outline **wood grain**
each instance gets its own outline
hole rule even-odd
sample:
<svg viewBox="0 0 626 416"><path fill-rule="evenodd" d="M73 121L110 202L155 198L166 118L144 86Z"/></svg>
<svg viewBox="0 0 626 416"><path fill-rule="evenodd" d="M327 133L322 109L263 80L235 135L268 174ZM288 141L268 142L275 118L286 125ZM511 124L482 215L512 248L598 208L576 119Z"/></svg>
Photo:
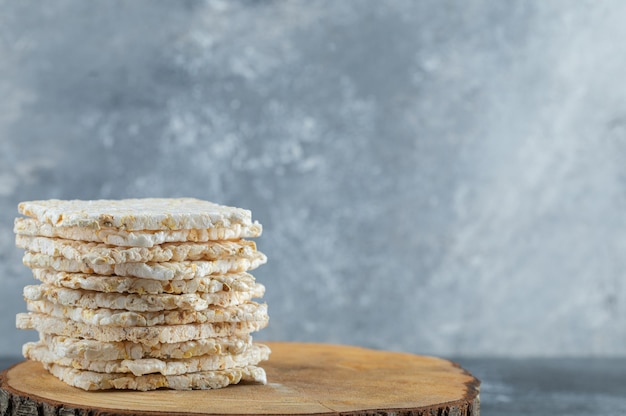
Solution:
<svg viewBox="0 0 626 416"><path fill-rule="evenodd" d="M149 392L119 391L88 392L68 386L52 376L37 362L25 361L3 372L0 378L0 411L2 415L180 415L217 414L240 415L248 414L269 415L301 414L348 415L424 415L479 416L479 381L452 362L438 358L354 347L324 344L282 343L268 343L273 351L270 361L263 363L268 375L268 385L242 384L218 390L202 391L183 391L161 390Z"/></svg>

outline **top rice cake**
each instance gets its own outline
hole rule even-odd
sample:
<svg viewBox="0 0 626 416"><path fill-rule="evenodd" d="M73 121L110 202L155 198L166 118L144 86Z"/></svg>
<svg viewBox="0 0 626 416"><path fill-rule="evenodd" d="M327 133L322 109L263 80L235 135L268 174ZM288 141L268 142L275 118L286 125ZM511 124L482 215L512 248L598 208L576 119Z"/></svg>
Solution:
<svg viewBox="0 0 626 416"><path fill-rule="evenodd" d="M206 201L190 198L145 198L140 199L106 200L44 200L23 202L18 205L18 209L21 214L35 218L40 222L50 224L56 227L79 227L95 229L114 228L130 231L149 230L162 230L206 229L220 227L230 227L234 225L252 226L251 214L249 210L221 205Z"/></svg>

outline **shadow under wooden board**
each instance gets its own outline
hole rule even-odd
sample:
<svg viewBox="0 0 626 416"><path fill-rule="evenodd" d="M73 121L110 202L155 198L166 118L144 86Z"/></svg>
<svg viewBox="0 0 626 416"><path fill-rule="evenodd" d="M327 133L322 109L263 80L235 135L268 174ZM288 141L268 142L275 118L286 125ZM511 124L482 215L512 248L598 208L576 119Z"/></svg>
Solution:
<svg viewBox="0 0 626 416"><path fill-rule="evenodd" d="M188 391L159 390L146 392L126 391L111 391L89 392L69 386L52 376L38 362L24 361L2 372L0 380L0 410L2 415L87 415L174 415L223 414L234 415L253 414L257 415L312 414L335 415L358 415L365 414L479 416L479 381L456 364L440 358L338 345L272 342L267 344L273 349L270 360L261 364L267 371L268 385L252 384L240 384L217 390Z"/></svg>

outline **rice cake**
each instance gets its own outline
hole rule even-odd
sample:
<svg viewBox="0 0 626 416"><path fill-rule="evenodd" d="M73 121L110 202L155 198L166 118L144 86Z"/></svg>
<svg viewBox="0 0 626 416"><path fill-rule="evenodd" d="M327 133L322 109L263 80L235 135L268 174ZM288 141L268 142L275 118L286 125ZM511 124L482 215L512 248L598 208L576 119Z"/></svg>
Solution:
<svg viewBox="0 0 626 416"><path fill-rule="evenodd" d="M206 229L217 227L228 227L233 224L252 225L251 211L240 208L226 206L192 198L144 198L142 199L105 200L45 200L21 202L18 206L18 210L21 214L34 218L40 222L50 224L56 227L76 227L98 229L116 228L128 231L145 230L161 230Z"/></svg>
<svg viewBox="0 0 626 416"><path fill-rule="evenodd" d="M102 308L94 309L64 306L47 301L26 301L28 311L62 319L66 319L90 325L109 327L150 327L162 325L174 326L179 325L227 322L237 322L268 321L267 305L254 302L248 302L229 307L210 306L202 310L175 310L152 312L140 312Z"/></svg>
<svg viewBox="0 0 626 416"><path fill-rule="evenodd" d="M158 374L152 374L141 376L137 376L121 373L101 373L76 369L55 364L48 364L43 366L53 375L72 386L91 391L96 390L123 389L145 391L167 388L176 390L211 389L221 388L244 381L266 384L267 380L265 372L261 367L251 366L222 370L200 372L174 376L166 376Z"/></svg>
<svg viewBox="0 0 626 416"><path fill-rule="evenodd" d="M256 248L255 243L247 240L229 241L214 241L203 243L168 243L148 248L142 247L124 247L112 246L101 243L93 243L57 238L16 235L16 245L30 252L43 254L54 257L62 257L79 262L96 265L105 264L110 265L123 263L144 262L160 262L196 260L213 260L236 257L253 259Z"/></svg>
<svg viewBox="0 0 626 416"><path fill-rule="evenodd" d="M128 276L159 280L187 280L211 275L243 272L252 270L267 262L267 256L256 250L250 259L234 257L209 261L190 261L157 263L153 262L142 263L102 264L88 264L63 257L55 257L37 253L26 252L23 257L23 264L33 269L40 268L73 273L82 273L106 275Z"/></svg>
<svg viewBox="0 0 626 416"><path fill-rule="evenodd" d="M119 276L108 276L80 273L59 272L47 269L32 269L33 275L37 280L50 285L72 289L81 289L109 293L155 294L170 293L168 294L213 293L224 291L233 291L242 292L255 290L255 278L250 274L246 272L207 276L186 280L162 281L158 280Z"/></svg>
<svg viewBox="0 0 626 416"><path fill-rule="evenodd" d="M223 306L237 305L263 296L265 289L262 284L256 283L252 290L245 292L226 291L214 293L195 293L178 295L166 294L146 295L130 294L106 293L76 289L61 288L45 284L37 285L28 285L24 287L23 292L24 298L28 301L38 301L45 300L62 306L87 308L92 309L103 308L142 312L151 312L167 310L192 310L199 311L204 310L212 305Z"/></svg>
<svg viewBox="0 0 626 416"><path fill-rule="evenodd" d="M56 364L77 369L106 373L131 373L136 376L157 373L164 375L179 375L204 371L220 370L256 365L262 361L269 359L270 349L262 344L253 344L244 352L237 354L211 354L182 359L166 360L151 358L115 360L100 360L72 359L56 353L43 342L39 341L25 344L22 351L25 358L41 362L45 364Z"/></svg>
<svg viewBox="0 0 626 416"><path fill-rule="evenodd" d="M157 231L147 230L131 231L115 229L96 229L77 227L60 227L38 221L31 218L16 218L14 222L14 232L19 235L53 237L80 241L102 243L115 246L134 247L151 247L165 243L223 241L259 237L262 233L262 225L256 222L250 225L232 224L229 228L221 227L202 229Z"/></svg>
<svg viewBox="0 0 626 416"><path fill-rule="evenodd" d="M121 200L69 201L55 200L22 202L18 207L19 213L29 217L15 219L16 245L26 250L23 261L43 284L26 286L24 292L28 312L16 315L16 327L38 330L40 341L24 344L23 353L26 358L41 361L46 369L66 383L86 389L133 389L145 391L159 388L190 389L216 388L239 382L242 378L265 383L265 371L255 365L269 357L269 348L252 342L251 333L268 325L267 305L256 303L251 299L264 296L265 288L247 272L265 263L267 259L248 238L260 236L262 225L252 220L250 211L190 198L146 198Z"/></svg>
<svg viewBox="0 0 626 416"><path fill-rule="evenodd" d="M247 321L231 323L227 322L179 325L162 325L154 327L115 327L109 326L105 327L86 324L43 314L29 312L16 314L16 328L21 329L34 329L43 334L59 335L74 338L93 339L108 342L128 341L153 346L164 343L175 343L215 337L236 336L248 334L266 327L269 319L261 321Z"/></svg>
<svg viewBox="0 0 626 416"><path fill-rule="evenodd" d="M105 361L131 359L156 358L163 359L180 359L212 354L239 354L245 352L252 344L252 337L248 334L238 336L216 337L173 343L162 343L150 346L144 344L125 341L115 342L106 342L95 340L74 338L45 334L41 334L40 339L57 355L73 359L84 359L92 361Z"/></svg>

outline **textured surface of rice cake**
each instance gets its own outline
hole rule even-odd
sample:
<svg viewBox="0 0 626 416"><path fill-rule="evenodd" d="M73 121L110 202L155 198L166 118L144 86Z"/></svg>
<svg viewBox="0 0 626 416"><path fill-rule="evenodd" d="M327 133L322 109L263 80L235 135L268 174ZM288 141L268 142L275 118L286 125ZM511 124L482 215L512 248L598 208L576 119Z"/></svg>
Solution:
<svg viewBox="0 0 626 416"><path fill-rule="evenodd" d="M76 369L55 364L49 364L44 367L53 375L69 385L86 390L98 390L123 389L145 391L166 388L177 390L208 389L214 389L221 388L244 381L256 382L266 384L266 373L261 367L249 366L240 368L192 373L183 375L167 376L156 374L137 376L121 373L101 373Z"/></svg>
<svg viewBox="0 0 626 416"><path fill-rule="evenodd" d="M252 225L250 210L226 206L191 198L145 198L143 199L105 200L54 200L26 201L18 204L18 211L22 214L36 219L41 222L60 227L78 227L98 229L109 228L116 228L129 231L138 230L161 230L206 229L216 227L228 227L232 224Z"/></svg>
<svg viewBox="0 0 626 416"><path fill-rule="evenodd" d="M148 230L132 231L113 229L95 229L80 227L60 227L38 221L31 218L16 218L14 222L14 232L18 235L53 237L86 242L98 242L116 246L133 247L151 247L164 243L187 242L200 242L234 240L245 238L252 238L260 236L262 232L262 226L256 222L249 225L233 224L229 227L221 227L205 229L172 230L164 231L152 231Z"/></svg>
<svg viewBox="0 0 626 416"><path fill-rule="evenodd" d="M150 358L171 359L180 359L213 354L239 354L245 352L252 343L252 338L249 334L227 337L217 337L174 343L163 343L152 346L147 346L143 344L124 341L118 342L106 342L94 340L73 338L45 334L41 334L41 340L57 355L73 359L84 359L94 361L103 361Z"/></svg>
<svg viewBox="0 0 626 416"><path fill-rule="evenodd" d="M164 375L179 375L204 371L221 370L257 364L268 359L270 354L270 348L262 344L252 344L244 353L234 354L206 355L182 359L162 360L157 358L114 360L104 361L81 359L72 359L58 354L43 342L39 341L25 344L22 351L25 358L48 364L56 364L68 367L102 373L131 373L136 376L158 373Z"/></svg>
<svg viewBox="0 0 626 416"><path fill-rule="evenodd" d="M210 306L201 311L189 310L178 310L154 312L137 312L102 308L94 309L64 306L47 301L33 301L27 300L27 307L28 311L60 318L70 319L70 320L96 326L127 327L141 327L163 325L180 325L204 323L264 321L268 321L267 305L250 302L228 307Z"/></svg>
<svg viewBox="0 0 626 416"><path fill-rule="evenodd" d="M266 288L261 284L257 282L251 291L244 292L228 291L213 293L200 293L176 295L168 294L145 295L112 293L106 293L76 289L61 288L45 284L37 285L28 285L24 287L23 292L24 298L28 301L47 301L62 306L87 308L92 309L103 308L141 312L153 312L167 310L185 310L202 311L213 305L222 306L232 306L247 302L253 298L262 297Z"/></svg>
<svg viewBox="0 0 626 416"><path fill-rule="evenodd" d="M37 253L26 252L23 257L23 264L31 268L40 268L75 273L127 276L159 280L186 280L218 274L238 273L255 269L267 261L266 255L256 250L251 258L240 258L236 257L211 261L190 261L157 263L153 262L145 263L127 263L111 265L107 264L88 264L63 257L55 257Z"/></svg>
<svg viewBox="0 0 626 416"><path fill-rule="evenodd" d="M97 265L104 264L112 265L113 264L139 262L161 262L195 260L216 260L222 258L231 258L236 257L253 259L256 246L254 242L245 240L233 241L217 241L202 243L169 243L148 248L140 247L122 247L112 246L101 243L93 243L57 238L16 235L16 245L30 252L39 253L55 257L62 257L79 262Z"/></svg>
<svg viewBox="0 0 626 416"><path fill-rule="evenodd" d="M92 339L108 342L128 341L153 346L164 343L175 343L196 340L213 337L240 336L262 329L267 325L269 319L264 321L248 321L232 323L213 323L178 325L163 325L156 327L127 327L101 326L91 325L37 313L30 312L26 313L17 313L16 318L16 328L21 329L34 329L43 334L61 335L66 337Z"/></svg>
<svg viewBox="0 0 626 416"><path fill-rule="evenodd" d="M45 269L32 269L34 277L44 283L51 285L73 289L81 289L111 293L155 294L168 293L172 294L203 293L214 293L227 290L241 292L254 290L255 284L255 278L246 272L221 275L215 275L186 280L159 281L159 280L119 276L107 276L91 274L61 272Z"/></svg>

